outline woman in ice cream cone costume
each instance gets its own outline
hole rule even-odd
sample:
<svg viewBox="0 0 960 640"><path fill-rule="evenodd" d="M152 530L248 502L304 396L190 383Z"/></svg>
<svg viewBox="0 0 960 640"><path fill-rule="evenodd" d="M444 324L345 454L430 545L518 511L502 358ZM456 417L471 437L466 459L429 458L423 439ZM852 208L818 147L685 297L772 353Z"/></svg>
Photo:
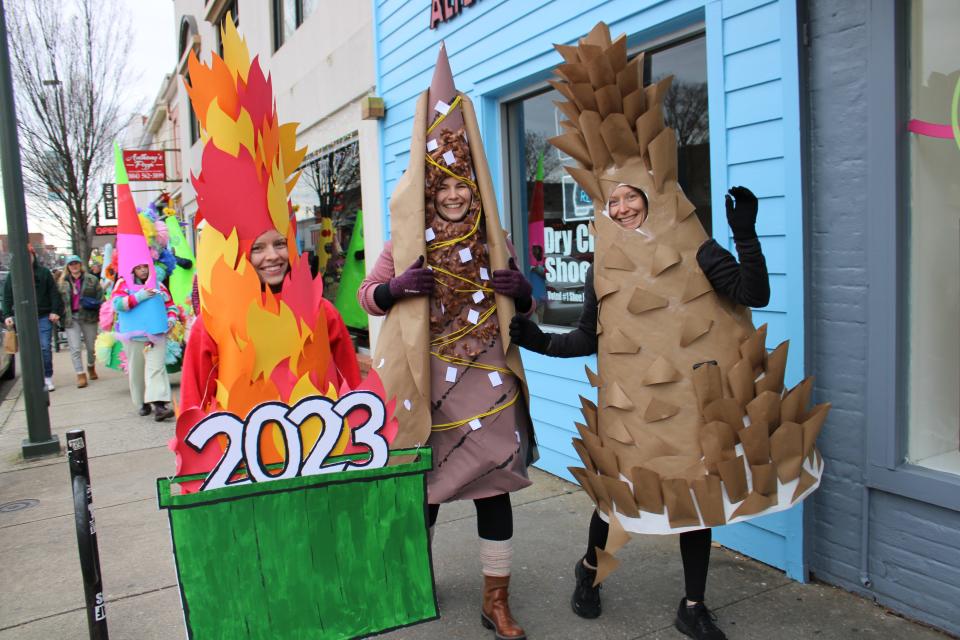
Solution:
<svg viewBox="0 0 960 640"><path fill-rule="evenodd" d="M766 306L770 298L767 269L755 228L758 200L748 188L732 187L726 197L726 212L740 261L707 236L677 182L675 132L664 125L661 103L672 78L644 87L642 83L643 55L627 62L625 35L612 42L607 26L601 23L575 46L557 45L565 61L557 70L560 80L552 84L567 100L559 104L566 133L550 141L579 163L566 169L595 202L596 254L586 279L584 310L576 329L568 334L544 334L532 321L517 315L510 324L513 341L531 350L563 358L597 353L599 372L586 371L591 384L598 389L598 404L583 399L584 421L573 444L585 467L570 469L595 504L585 556L576 562L572 608L579 617L594 618L601 614L599 585L619 563L612 555L629 541L630 533L679 534L686 592L679 605L674 625L687 636L712 640L725 638L704 602L712 528L783 510L802 500L818 486L824 464L814 445L830 405L809 406L812 379L784 390L787 342L766 353L766 326L754 329L749 308Z"/></svg>
<svg viewBox="0 0 960 640"><path fill-rule="evenodd" d="M519 351L506 340L513 311L529 315L534 309L530 285L515 266L513 249L500 226L489 175L471 103L455 90L445 51L442 47L430 90L421 95L416 112L410 166L391 199L392 236L357 293L362 307L372 315L387 315L372 363L382 375L388 395L396 398L400 429L397 440L405 446L427 445L433 448L434 469L427 474L430 533L442 503L472 499L476 506L484 584L481 620L498 638L516 640L526 636L509 611L508 590L511 571L513 522L510 493L530 485L527 469L536 456Z"/></svg>

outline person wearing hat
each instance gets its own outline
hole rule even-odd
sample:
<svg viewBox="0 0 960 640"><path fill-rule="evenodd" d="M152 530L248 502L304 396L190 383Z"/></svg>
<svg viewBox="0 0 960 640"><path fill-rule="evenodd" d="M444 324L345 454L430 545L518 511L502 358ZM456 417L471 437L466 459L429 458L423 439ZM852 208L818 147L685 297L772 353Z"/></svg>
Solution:
<svg viewBox="0 0 960 640"><path fill-rule="evenodd" d="M61 319L61 325L66 334L74 369L77 377L77 388L86 388L89 379L95 381L98 377L95 367L95 344L98 327L99 309L104 295L98 277L85 271L81 259L76 255L70 255L65 262L65 269L59 281L59 290L63 303L64 313ZM87 363L85 372L82 356L82 346L86 345Z"/></svg>
<svg viewBox="0 0 960 640"><path fill-rule="evenodd" d="M58 292L57 285L50 271L38 261L32 245L28 244L27 249L30 254L36 295L38 322L46 391L54 391L51 342L53 330L53 323L58 322L63 312L63 301ZM2 306L2 314L5 319L6 326L11 329L14 327L14 306L13 301L12 278L7 278L4 287Z"/></svg>

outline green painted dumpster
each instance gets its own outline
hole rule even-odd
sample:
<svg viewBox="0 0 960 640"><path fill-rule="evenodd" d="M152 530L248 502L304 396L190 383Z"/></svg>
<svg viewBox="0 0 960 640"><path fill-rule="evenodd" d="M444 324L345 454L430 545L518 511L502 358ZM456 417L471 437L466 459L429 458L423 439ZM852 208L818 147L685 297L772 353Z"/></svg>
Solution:
<svg viewBox="0 0 960 640"><path fill-rule="evenodd" d="M200 640L211 638L246 639L357 638L438 618L428 537L426 506L426 473L432 465L430 449L391 451L392 462L415 460L378 469L365 469L232 486L184 495L173 495L171 485L204 477L199 475L157 480L160 509L167 509L188 637ZM327 461L333 463L357 456L343 456Z"/></svg>

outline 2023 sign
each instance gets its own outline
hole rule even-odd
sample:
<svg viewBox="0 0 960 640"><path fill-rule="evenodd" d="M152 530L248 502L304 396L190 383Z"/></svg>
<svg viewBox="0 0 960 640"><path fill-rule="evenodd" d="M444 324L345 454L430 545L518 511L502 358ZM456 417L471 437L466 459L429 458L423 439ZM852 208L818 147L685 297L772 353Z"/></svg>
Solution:
<svg viewBox="0 0 960 640"><path fill-rule="evenodd" d="M385 466L389 455L388 443L379 432L385 425L386 411L382 399L369 391L353 391L335 401L321 396L307 398L290 407L280 402L270 402L259 405L252 410L245 421L230 413L214 413L203 419L191 429L185 440L194 450L201 451L211 439L220 434L227 436L228 444L218 463L208 475L200 490L214 489L229 486L365 468L377 468ZM362 425L351 430L353 444L365 446L369 451L369 457L357 462L325 463L341 435L347 415L368 412L368 418ZM285 444L286 458L282 471L273 475L266 469L262 459L259 444L264 427L271 423L279 426ZM303 442L300 426L311 417L318 417L323 423L321 435L306 457L303 456ZM231 481L241 463L246 467L246 476Z"/></svg>

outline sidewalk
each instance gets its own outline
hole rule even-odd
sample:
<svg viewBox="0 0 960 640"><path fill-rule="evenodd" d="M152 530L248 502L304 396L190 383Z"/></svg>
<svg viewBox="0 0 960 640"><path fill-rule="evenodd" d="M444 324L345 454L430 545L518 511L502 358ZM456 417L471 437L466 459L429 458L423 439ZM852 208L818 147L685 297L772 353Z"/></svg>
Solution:
<svg viewBox="0 0 960 640"><path fill-rule="evenodd" d="M138 417L129 399L125 377L108 369L85 389L76 389L68 354L62 351L55 355L56 389L51 395L50 420L62 443L65 431L78 427L86 430L110 635L111 639L168 640L185 638L166 515L157 509L155 478L173 473L173 455L165 448L175 425ZM596 621L579 620L569 609L574 560L582 554L591 507L588 497L575 486L534 469L534 486L515 495L515 574L512 586L514 612L532 640L593 639L680 639L671 622L683 589L677 537L636 537L618 554L622 567L604 584L604 614ZM20 443L27 433L19 379L0 406L0 635L0 640L86 639L86 623L67 466L64 456L26 463L20 459ZM861 638L944 640L947 636L888 614L870 602L826 585L791 583L781 572L717 547L712 556L707 598L730 640L816 638L826 640ZM442 507L436 532L434 555L442 619L382 636L391 639L493 639L479 623L480 576L473 505L458 503ZM22 510L11 504L29 500L38 503Z"/></svg>

